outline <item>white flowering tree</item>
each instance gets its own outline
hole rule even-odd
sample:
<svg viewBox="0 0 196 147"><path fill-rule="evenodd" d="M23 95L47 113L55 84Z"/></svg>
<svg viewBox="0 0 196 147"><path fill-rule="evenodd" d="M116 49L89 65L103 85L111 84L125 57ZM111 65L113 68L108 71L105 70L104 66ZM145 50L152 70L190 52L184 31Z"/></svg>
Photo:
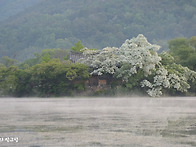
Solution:
<svg viewBox="0 0 196 147"><path fill-rule="evenodd" d="M190 87L190 83L194 82L194 81L196 78L196 72L193 71L187 68L177 64L173 63L173 64L163 67L159 68L154 76L152 81L146 80L146 79L141 82L141 86L143 87L147 87L149 88L147 91L148 94L153 97L157 97L162 95L162 90L165 89L171 90L172 89L176 91L183 92L187 92Z"/></svg>
<svg viewBox="0 0 196 147"><path fill-rule="evenodd" d="M84 54L85 58L81 60L81 62L88 65L94 69L92 73L91 71L91 75L94 74L98 75L109 74L114 74L118 68L118 66L117 68L119 62L118 57L115 53L116 53L117 48L113 47L107 47L99 51L97 50L85 49L83 52L83 56Z"/></svg>
<svg viewBox="0 0 196 147"><path fill-rule="evenodd" d="M128 82L128 79L132 77L133 75L138 73L138 71L143 71L143 74L146 76L150 75L155 69L155 67L160 65L161 58L158 56L157 51L159 50L160 46L150 44L145 37L141 34L135 38L129 39L131 40L126 40L118 50L117 53L119 55L118 57L119 59L117 60L121 61L121 68L119 68L117 76L118 78L122 78L124 81Z"/></svg>
<svg viewBox="0 0 196 147"><path fill-rule="evenodd" d="M153 97L157 97L162 95L163 89L175 89L176 91L185 92L190 88L189 82L195 81L196 77L196 72L192 71L186 67L173 63L173 57L167 53L163 53L159 56L157 52L160 48L158 45L150 44L144 36L141 34L134 38L125 41L120 48L111 47L107 47L99 51L95 51L87 49L83 51L85 58L81 60L81 62L88 65L93 68L92 74L102 75L103 74L111 74L125 82L127 87L131 88L134 86L140 86L145 89L146 89L148 94Z"/></svg>

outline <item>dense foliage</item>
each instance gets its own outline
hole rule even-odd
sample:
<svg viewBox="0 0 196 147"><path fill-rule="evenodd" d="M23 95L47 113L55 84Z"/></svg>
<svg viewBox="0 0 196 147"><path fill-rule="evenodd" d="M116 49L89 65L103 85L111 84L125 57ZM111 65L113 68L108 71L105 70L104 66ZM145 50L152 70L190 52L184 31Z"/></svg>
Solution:
<svg viewBox="0 0 196 147"><path fill-rule="evenodd" d="M101 49L107 45L119 47L122 42L131 35L134 36L141 33L145 34L150 41L154 43L166 46L166 41L175 37L184 36L188 38L195 35L196 29L195 25L196 21L196 0L148 0L97 0L34 0L1 0L0 3L0 56L7 56L24 61L25 60L32 57L35 52L39 52L43 49L48 48L56 48L67 49L73 46L74 43L80 40L88 47Z"/></svg>
<svg viewBox="0 0 196 147"><path fill-rule="evenodd" d="M179 38L173 39L169 41L169 53L174 57L174 61L177 63L181 64L181 65L189 67L191 69L196 71L196 36L194 36L189 39L183 38Z"/></svg>
<svg viewBox="0 0 196 147"><path fill-rule="evenodd" d="M81 60L81 62L93 68L91 75L98 75L109 74L114 77L119 78L126 83L126 87L131 89L135 87L138 88L142 87L146 87L147 92L150 96L154 97L161 96L165 90L167 93L171 93L171 91L175 93L178 91L182 93L187 92L191 84L195 81L196 77L196 72L191 70L190 69L179 64L174 63L173 57L167 53L164 52L159 56L157 52L160 48L160 46L150 44L144 36L141 33L138 37L130 39L125 41L120 48L114 48L107 47L100 51L85 50L84 53L85 58Z"/></svg>
<svg viewBox="0 0 196 147"><path fill-rule="evenodd" d="M34 58L26 60L22 64L8 57L3 57L0 63L0 96L42 96L47 97L56 96L87 95L90 89L90 95L98 94L109 95L115 95L121 92L124 94L132 93L136 91L143 94L147 94L152 97L158 97L162 95L196 95L196 78L195 63L188 58L195 54L195 39L194 35L190 40L183 38L178 38L170 40L169 43L170 50L167 52L158 53L160 46L148 42L144 35L140 34L136 38L128 39L118 48L116 47L106 47L101 50L93 49L89 49L83 46L80 41L70 48L70 52L74 52L81 57L76 63L69 62L69 54L68 50L62 49L45 49L40 54L36 53ZM106 83L105 88L100 85L87 85L91 81L87 81L94 76L99 77L103 80L110 80ZM190 65L190 68L182 65Z"/></svg>
<svg viewBox="0 0 196 147"><path fill-rule="evenodd" d="M78 63L74 64L67 61L68 62L62 62L58 59L53 59L47 62L42 62L41 64L37 64L31 67L22 70L17 67L13 66L11 66L7 68L1 65L0 68L0 95L3 96L62 96L71 95L76 91L78 92L77 93L85 88L84 83L86 79L88 79L89 75L87 66Z"/></svg>
<svg viewBox="0 0 196 147"><path fill-rule="evenodd" d="M0 3L0 22L4 21L10 17L14 16L19 13L25 11L25 9L29 9L28 8L33 6L39 2L41 1L39 0L13 0L15 1L11 0L1 0Z"/></svg>

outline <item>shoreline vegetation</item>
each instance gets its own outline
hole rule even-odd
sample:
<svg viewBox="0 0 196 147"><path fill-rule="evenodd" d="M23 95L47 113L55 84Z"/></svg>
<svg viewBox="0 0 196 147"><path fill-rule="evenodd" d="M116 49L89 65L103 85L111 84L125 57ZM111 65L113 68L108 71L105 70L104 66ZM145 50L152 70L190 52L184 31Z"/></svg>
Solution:
<svg viewBox="0 0 196 147"><path fill-rule="evenodd" d="M196 54L196 35L189 39L183 38L177 38L169 41L169 50L166 52L158 53L158 49L162 48L158 45L149 43L144 35L140 34L136 38L128 39L119 48L115 47L106 47L101 50L95 49L89 49L83 46L79 40L70 50L56 49L45 49L39 54L35 54L35 57L20 63L15 60L8 57L3 57L0 61L0 97L66 97L79 97L90 97L94 96L99 97L137 96L148 97L187 96L196 96L196 64L195 60Z"/></svg>

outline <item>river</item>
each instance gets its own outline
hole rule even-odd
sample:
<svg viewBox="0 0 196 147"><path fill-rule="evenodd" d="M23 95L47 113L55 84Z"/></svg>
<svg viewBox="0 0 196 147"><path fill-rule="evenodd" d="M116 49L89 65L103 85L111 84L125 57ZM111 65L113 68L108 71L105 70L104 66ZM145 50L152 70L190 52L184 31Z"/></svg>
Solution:
<svg viewBox="0 0 196 147"><path fill-rule="evenodd" d="M102 97L98 98L0 98L0 146L3 147L196 147L196 97L183 97L151 98L105 98Z"/></svg>

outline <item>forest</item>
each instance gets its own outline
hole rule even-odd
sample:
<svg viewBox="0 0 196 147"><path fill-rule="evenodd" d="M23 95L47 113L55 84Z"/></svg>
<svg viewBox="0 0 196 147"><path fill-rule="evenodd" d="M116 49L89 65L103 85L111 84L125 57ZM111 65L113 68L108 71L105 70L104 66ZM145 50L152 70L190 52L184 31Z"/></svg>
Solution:
<svg viewBox="0 0 196 147"><path fill-rule="evenodd" d="M150 42L161 45L163 47L158 51L160 52L168 49L167 42L173 38L182 37L189 38L195 35L196 30L195 26L196 22L196 0L190 0L187 1L183 0L148 0L150 1L142 0L101 0L97 1L85 0L32 0L0 0L0 57L7 56L11 58L16 59L22 62L34 56L34 53L39 53L44 49L58 48L63 49L68 49L75 45L73 44L81 40L85 47L101 49L107 46L113 46L120 47L123 41L138 35L139 34L144 34Z"/></svg>
<svg viewBox="0 0 196 147"><path fill-rule="evenodd" d="M196 0L186 0L148 0L101 0L97 1L85 0L14 0L0 0L0 97L7 97L11 96L18 97L29 97L36 96L40 97L67 96L101 96L138 95L155 97L166 96L196 96L196 33Z"/></svg>
<svg viewBox="0 0 196 147"><path fill-rule="evenodd" d="M4 56L1 61L0 68L0 96L3 97L9 96L22 97L38 96L39 97L76 96L108 96L131 95L135 94L141 96L146 96L148 95L152 97L169 96L196 96L196 36L191 37L190 39L182 38L177 38L173 39L168 42L169 50L166 52L157 53L161 47L158 45L149 43L147 39L144 35L140 34L135 38L128 39L119 47L106 47L100 50L94 48L90 49L86 48L79 40L69 51L65 49L45 49L40 53L36 53L34 58L28 59L21 63L14 59ZM86 83L93 77L97 77L108 82L105 82L103 86ZM78 53L76 55L81 54L80 58L73 62L70 58L70 52ZM96 90L92 88L96 86Z"/></svg>

